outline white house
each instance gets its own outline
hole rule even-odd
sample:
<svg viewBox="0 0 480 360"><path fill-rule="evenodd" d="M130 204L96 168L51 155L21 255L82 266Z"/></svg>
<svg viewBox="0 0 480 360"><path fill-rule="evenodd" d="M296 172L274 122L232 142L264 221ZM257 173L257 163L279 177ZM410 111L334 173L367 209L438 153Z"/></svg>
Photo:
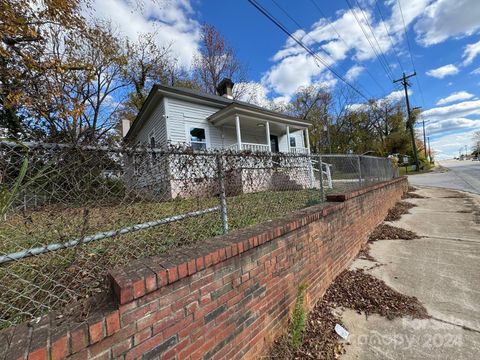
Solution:
<svg viewBox="0 0 480 360"><path fill-rule="evenodd" d="M232 99L233 82L229 79L225 79L219 84L218 91L219 95L212 95L190 89L157 85L153 87L139 114L131 126L124 122L125 140L131 143L140 143L149 144L160 147L170 144L190 144L195 149L230 148L257 151L309 153L308 128L310 124L293 117L244 102Z"/></svg>
<svg viewBox="0 0 480 360"><path fill-rule="evenodd" d="M233 99L232 94L234 83L229 79L223 79L217 89L219 95L207 94L191 89L158 85L154 85L135 121L131 124L127 121L123 122L124 139L127 143L148 145L158 149L168 145L187 144L200 153L204 150L219 149L247 150L260 153L285 153L306 154L310 153L308 133L309 123L287 115ZM141 172L135 171L136 181L141 187L150 189L151 192L168 191L171 197L185 195L183 191L173 190L172 179L192 178L191 172L181 175L178 166L172 166L174 162L178 163L178 158L154 165L163 174L170 174L169 183L159 186L159 180L151 176L147 179L146 174L152 174L152 168ZM272 189L271 181L266 181L260 185L245 187L239 191L244 192ZM271 162L260 165L263 170L262 176L265 177L265 168L274 168ZM293 170L291 176L283 174L288 177L290 182L294 176ZM244 170L235 181L238 185L238 178L248 170Z"/></svg>

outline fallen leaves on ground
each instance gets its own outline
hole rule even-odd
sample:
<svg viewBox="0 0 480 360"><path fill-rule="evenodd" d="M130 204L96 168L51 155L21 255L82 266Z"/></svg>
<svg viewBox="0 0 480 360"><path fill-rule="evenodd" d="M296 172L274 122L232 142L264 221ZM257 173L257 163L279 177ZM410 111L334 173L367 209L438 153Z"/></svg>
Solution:
<svg viewBox="0 0 480 360"><path fill-rule="evenodd" d="M372 232L368 240L370 242L381 240L411 240L421 238L417 234L411 231L396 227L386 224L381 224Z"/></svg>
<svg viewBox="0 0 480 360"><path fill-rule="evenodd" d="M367 315L375 313L391 319L408 315L420 319L424 319L429 317L426 308L414 297L405 295L398 292L386 285L384 281L378 279L371 275L366 273L361 269L355 270L346 270L341 273L327 291L323 298L333 306L338 307L346 307Z"/></svg>
<svg viewBox="0 0 480 360"><path fill-rule="evenodd" d="M413 192L409 192L405 193L402 197L402 199L416 198L419 199L427 198L427 197L417 194Z"/></svg>
<svg viewBox="0 0 480 360"><path fill-rule="evenodd" d="M385 219L385 221L395 221L400 220L401 216L409 213L409 209L410 209L417 206L417 205L410 203L401 201L396 203L394 207L390 209L389 210Z"/></svg>

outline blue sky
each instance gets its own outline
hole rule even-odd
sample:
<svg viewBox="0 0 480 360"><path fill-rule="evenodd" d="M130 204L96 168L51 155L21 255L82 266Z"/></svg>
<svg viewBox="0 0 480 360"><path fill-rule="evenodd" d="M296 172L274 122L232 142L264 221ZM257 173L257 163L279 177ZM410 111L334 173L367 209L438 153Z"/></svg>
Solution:
<svg viewBox="0 0 480 360"><path fill-rule="evenodd" d="M401 77L402 69L409 73L413 71L411 54L419 79L412 79L411 100L414 106L422 106L432 146L441 158L457 155L460 147L470 145L473 132L480 130L480 0L347 0L330 1L320 0L256 0L282 22L289 30L316 52L338 73L345 77L365 94L379 98L387 96L399 97L398 88L392 84L391 77ZM180 65L188 67L198 49L200 25L205 22L216 26L234 49L241 60L248 64L248 79L257 93L256 102L288 100L298 87L318 83L325 84L333 88L341 84L324 66L318 67L315 61L245 0L226 1L214 0L147 0L130 2L123 0L96 0L94 8L98 16L110 18L125 35L134 39L138 33L156 30L159 42L171 45ZM358 20L378 53L387 65L383 67L364 34ZM405 36L403 22L404 20L410 42L410 52Z"/></svg>

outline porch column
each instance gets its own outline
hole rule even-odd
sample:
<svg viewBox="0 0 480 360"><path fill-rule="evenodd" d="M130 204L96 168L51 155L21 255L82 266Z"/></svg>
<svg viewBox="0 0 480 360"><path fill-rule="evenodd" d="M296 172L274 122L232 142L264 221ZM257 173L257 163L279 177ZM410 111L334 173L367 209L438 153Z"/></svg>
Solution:
<svg viewBox="0 0 480 360"><path fill-rule="evenodd" d="M237 115L235 115L235 122L236 132L238 151L242 150L242 146L241 135L240 123L239 116Z"/></svg>
<svg viewBox="0 0 480 360"><path fill-rule="evenodd" d="M268 147L268 152L272 151L271 150L271 147L270 132L269 122L267 120L265 127L266 131L266 135Z"/></svg>
<svg viewBox="0 0 480 360"><path fill-rule="evenodd" d="M308 128L305 128L304 131L305 136L306 140L307 153L310 154L310 148L309 133Z"/></svg>
<svg viewBox="0 0 480 360"><path fill-rule="evenodd" d="M287 152L290 153L290 134L289 127L287 124L286 128L287 142Z"/></svg>

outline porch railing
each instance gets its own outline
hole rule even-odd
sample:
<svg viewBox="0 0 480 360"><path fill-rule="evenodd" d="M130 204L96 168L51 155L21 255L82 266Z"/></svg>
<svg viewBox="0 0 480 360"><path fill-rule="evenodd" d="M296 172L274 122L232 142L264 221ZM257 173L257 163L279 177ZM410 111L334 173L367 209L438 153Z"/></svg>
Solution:
<svg viewBox="0 0 480 360"><path fill-rule="evenodd" d="M302 147L291 147L290 150L291 153L300 154L308 154L308 148Z"/></svg>
<svg viewBox="0 0 480 360"><path fill-rule="evenodd" d="M239 148L238 144L233 144L227 147L230 148L228 149L241 150L246 150L254 152L269 152L270 150L269 146L266 144L248 143L242 142L241 144L241 148L239 149Z"/></svg>

